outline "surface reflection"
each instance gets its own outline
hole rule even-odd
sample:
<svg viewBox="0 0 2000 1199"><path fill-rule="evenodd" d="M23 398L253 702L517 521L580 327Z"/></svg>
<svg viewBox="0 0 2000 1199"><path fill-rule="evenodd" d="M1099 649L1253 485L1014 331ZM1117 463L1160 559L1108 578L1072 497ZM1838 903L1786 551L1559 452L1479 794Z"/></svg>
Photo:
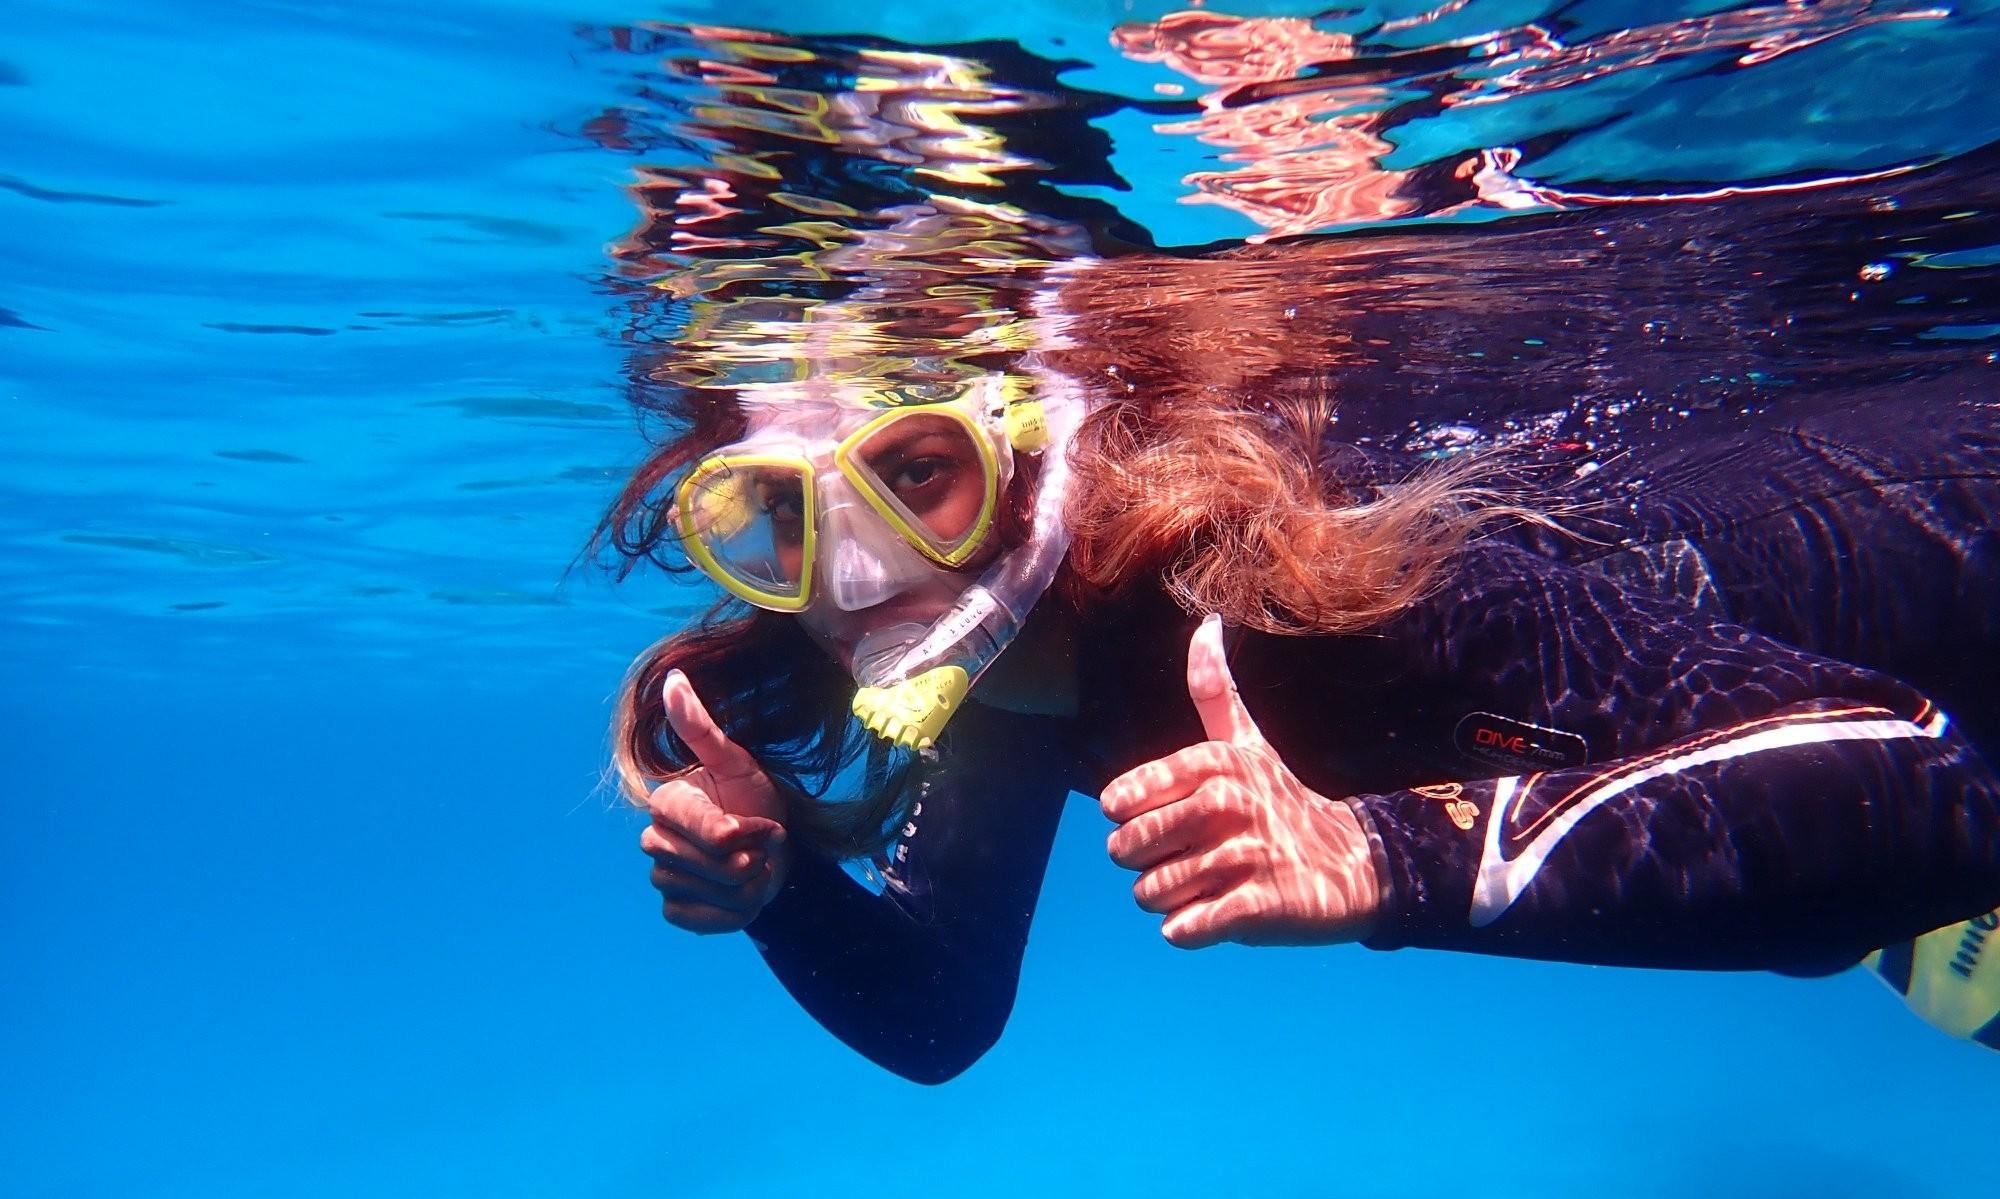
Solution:
<svg viewBox="0 0 2000 1199"><path fill-rule="evenodd" d="M1329 396L1343 439L1437 457L1500 443L1598 459L1694 419L1733 420L1796 384L1863 381L1986 363L2000 303L1989 246L2000 243L2000 156L1987 149L1926 170L1842 171L1613 195L1540 186L1517 175L1524 148L1503 144L1390 168L1395 129L1427 113L1568 87L1702 53L1739 70L1886 21L1936 21L1940 9L1860 3L1762 6L1596 32L1545 20L1461 37L1437 32L1461 4L1395 22L1183 12L1106 31L1119 54L1167 66L1209 89L1196 100L1130 100L1064 86L1061 64L1001 43L922 49L860 38L808 38L710 26L633 25L591 33L612 60L622 99L588 126L594 141L641 158L630 192L641 220L613 249L638 408L679 420L701 407L828 397L885 405L954 396L989 374L1017 393L1048 368L1092 388L1147 390L1256 405L1301 389ZM1196 197L1249 214L1264 232L1196 255L1160 254L1112 205L1078 193L1123 188L1100 117L1134 109L1177 117L1155 128L1221 147L1226 168L1186 175ZM1461 216L1513 210L1506 220L1298 235L1331 225Z"/></svg>
<svg viewBox="0 0 2000 1199"><path fill-rule="evenodd" d="M705 26L645 26L608 31L607 45L659 59L660 76L640 78L629 104L594 121L588 132L603 145L682 159L670 165L645 165L630 188L641 222L612 248L634 342L664 351L645 355L637 374L649 382L746 403L828 396L881 405L947 398L992 371L1005 372L1033 338L1025 323L1028 293L1047 266L1090 252L1079 226L1014 202L1058 168L1015 147L1009 134L1028 113L1075 126L1074 146L1092 143L1082 110L1061 108L1049 93L999 80L988 63L966 56Z"/></svg>
<svg viewBox="0 0 2000 1199"><path fill-rule="evenodd" d="M1491 146L1416 165L1390 165L1400 152L1391 131L1444 109L1525 97L1698 55L1725 55L1736 67L1749 67L1881 22L1943 20L1950 10L1850 2L1770 5L1567 38L1555 21L1534 22L1429 42L1417 40L1430 24L1467 7L1453 2L1418 16L1366 25L1345 17L1240 17L1201 9L1172 13L1154 22L1122 24L1111 36L1119 51L1138 62L1161 63L1208 89L1200 96L1198 117L1155 124L1153 131L1217 147L1227 168L1186 173L1187 202L1219 204L1260 225L1251 243L1343 225L1466 212L1670 198L1672 193L1579 191L1539 184L1515 174L1523 156L1515 146ZM1835 171L1769 185L1790 190L1870 177Z"/></svg>

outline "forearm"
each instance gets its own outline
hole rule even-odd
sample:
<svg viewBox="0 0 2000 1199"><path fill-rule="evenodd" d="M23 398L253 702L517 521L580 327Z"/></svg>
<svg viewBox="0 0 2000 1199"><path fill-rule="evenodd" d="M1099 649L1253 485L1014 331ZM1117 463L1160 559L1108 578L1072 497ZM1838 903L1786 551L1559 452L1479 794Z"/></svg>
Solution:
<svg viewBox="0 0 2000 1199"><path fill-rule="evenodd" d="M996 713L972 704L954 720L943 759L886 855L884 892L875 895L828 859L800 855L783 890L747 929L781 984L828 1030L872 1061L915 1082L941 1083L968 1068L998 1039L1011 1011L1033 912L1075 765L1055 721Z"/></svg>
<svg viewBox="0 0 2000 1199"><path fill-rule="evenodd" d="M800 1006L843 1042L887 1070L920 1083L941 1083L963 1071L990 1048L1004 1026L1015 993L1018 956L970 956L952 943L950 929L924 923L890 894L874 895L832 862L802 854L784 889L746 930L772 971Z"/></svg>
<svg viewBox="0 0 2000 1199"><path fill-rule="evenodd" d="M1929 706L1905 714L1826 700L1686 740L1643 757L1578 769L1356 798L1378 845L1386 905L1371 946L1413 945L1607 964L1818 973L1847 966L1871 949L1989 909L2000 900L2000 806L1987 764Z"/></svg>

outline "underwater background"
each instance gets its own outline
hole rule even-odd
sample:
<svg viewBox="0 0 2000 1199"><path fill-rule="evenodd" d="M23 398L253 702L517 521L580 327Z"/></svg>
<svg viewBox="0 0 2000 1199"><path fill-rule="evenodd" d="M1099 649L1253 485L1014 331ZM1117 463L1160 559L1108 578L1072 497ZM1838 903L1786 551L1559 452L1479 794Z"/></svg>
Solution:
<svg viewBox="0 0 2000 1199"><path fill-rule="evenodd" d="M736 386L768 363L741 352L777 281L824 300L875 264L815 259L911 188L1037 205L1051 232L990 254L1173 250L1399 223L1485 230L1551 207L1713 204L1723 248L1675 237L1675 262L1632 288L1496 253L1487 276L1432 278L1422 306L1394 267L1360 285L1357 310L1385 315L1353 365L1408 393L1378 435L1447 450L1598 427L1651 438L1735 405L1768 380L1951 364L2000 370L2000 233L1993 228L2000 5L1553 3L1191 6L1037 0L1008 6L465 0L395 3L13 0L0 11L0 664L0 1194L28 1196L477 1195L1981 1195L1995 1190L1989 1123L2000 1089L1991 1053L1938 1035L1859 970L1828 980L1597 969L1402 951L1168 949L1106 856L1096 805L1073 801L1055 850L1009 1031L984 1061L939 1089L903 1083L839 1045L784 995L743 937L692 938L662 924L633 814L602 784L609 699L632 656L712 601L704 585L645 571L616 586L578 554L645 442L629 406L635 386ZM743 83L759 64L851 64L864 53L896 79L917 130L801 178L770 179L772 147L815 139L811 82ZM1928 168L1927 205L1858 218L1821 244L1782 215L1847 179ZM1648 308L1724 277L1785 309L1756 344ZM737 203L692 241L665 233L651 184L717 179ZM870 332L893 346L940 335L917 325ZM664 351L695 374L648 376ZM1438 323L1485 305L1510 319ZM968 276L965 312L995 311Z"/></svg>

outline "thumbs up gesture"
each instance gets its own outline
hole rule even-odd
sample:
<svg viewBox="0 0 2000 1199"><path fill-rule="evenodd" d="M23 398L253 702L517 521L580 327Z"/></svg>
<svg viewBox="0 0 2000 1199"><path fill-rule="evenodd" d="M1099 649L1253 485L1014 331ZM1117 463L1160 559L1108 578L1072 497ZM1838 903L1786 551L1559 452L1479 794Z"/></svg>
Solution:
<svg viewBox="0 0 2000 1199"><path fill-rule="evenodd" d="M748 925L783 886L789 862L783 797L753 756L722 732L683 673L674 670L663 683L663 698L669 723L696 758L697 767L653 790L648 802L651 822L641 835L641 850L654 860L650 881L662 893L664 917L674 925L700 933L732 932Z"/></svg>
<svg viewBox="0 0 2000 1199"><path fill-rule="evenodd" d="M1245 709L1226 662L1220 617L1211 616L1197 628L1188 651L1188 689L1209 740L1138 767L1112 781L1100 795L1104 814L1119 826L1108 839L1109 854L1118 865L1141 872L1133 891L1140 908L1166 916L1161 932L1169 943L1190 950L1228 941L1254 945L1327 944L1366 937L1381 901L1367 838L1350 806L1310 791L1280 760Z"/></svg>

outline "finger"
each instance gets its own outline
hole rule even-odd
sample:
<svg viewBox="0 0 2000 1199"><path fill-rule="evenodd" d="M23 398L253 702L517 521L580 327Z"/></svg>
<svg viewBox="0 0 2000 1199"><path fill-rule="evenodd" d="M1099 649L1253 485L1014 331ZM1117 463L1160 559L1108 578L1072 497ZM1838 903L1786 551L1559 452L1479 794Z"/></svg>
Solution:
<svg viewBox="0 0 2000 1199"><path fill-rule="evenodd" d="M668 922L684 930L700 934L715 934L740 931L751 922L755 915L738 912L691 900L668 898L663 901L663 915Z"/></svg>
<svg viewBox="0 0 2000 1199"><path fill-rule="evenodd" d="M655 826L690 838L709 854L720 857L733 849L749 845L775 843L783 840L783 826L770 818L729 813L718 804L712 792L713 780L707 777L705 769L698 769L688 776L671 780L656 788L648 797L648 808Z"/></svg>
<svg viewBox="0 0 2000 1199"><path fill-rule="evenodd" d="M640 849L661 865L683 871L721 885L736 885L752 875L769 856L766 852L744 848L723 854L709 853L685 837L656 825L649 825L641 834Z"/></svg>
<svg viewBox="0 0 2000 1199"><path fill-rule="evenodd" d="M1201 901L1221 896L1239 885L1251 875L1254 867L1254 851L1242 844L1230 842L1206 852L1172 859L1141 875L1134 886L1134 899L1143 910L1160 914L1169 914Z"/></svg>
<svg viewBox="0 0 2000 1199"><path fill-rule="evenodd" d="M1228 666L1223 637L1223 624L1220 615L1210 615L1200 623L1190 641L1187 671L1188 690L1207 736L1212 739L1242 746L1262 745L1264 739L1243 703Z"/></svg>
<svg viewBox="0 0 2000 1199"><path fill-rule="evenodd" d="M680 897L732 910L754 912L762 907L769 897L768 892L776 871L775 863L768 858L759 860L747 875L725 883L707 879L679 868L676 863L657 860L650 876L653 886L669 898Z"/></svg>
<svg viewBox="0 0 2000 1199"><path fill-rule="evenodd" d="M669 672L662 686L662 696L669 724L701 765L706 766L718 782L728 782L762 773L753 756L726 736L715 722L684 673L678 669Z"/></svg>
<svg viewBox="0 0 2000 1199"><path fill-rule="evenodd" d="M1145 813L1186 798L1210 778L1239 771L1240 760L1236 746L1207 740L1135 768L1116 778L1100 793L1100 803L1107 818L1121 824Z"/></svg>
<svg viewBox="0 0 2000 1199"><path fill-rule="evenodd" d="M757 906L752 900L750 889L743 883L724 884L710 880L662 863L654 866L649 875L651 885L670 901L696 903L742 914L753 913Z"/></svg>
<svg viewBox="0 0 2000 1199"><path fill-rule="evenodd" d="M1257 901L1248 889L1239 887L1216 897L1202 899L1176 911L1163 923L1162 934L1169 943L1178 948L1194 950L1236 939L1253 924L1258 912Z"/></svg>
<svg viewBox="0 0 2000 1199"><path fill-rule="evenodd" d="M1146 871L1164 861L1221 844L1238 831L1242 823L1240 805L1232 800L1235 789L1226 779L1209 778L1185 799L1144 813L1113 831L1106 845L1113 862L1127 869Z"/></svg>

